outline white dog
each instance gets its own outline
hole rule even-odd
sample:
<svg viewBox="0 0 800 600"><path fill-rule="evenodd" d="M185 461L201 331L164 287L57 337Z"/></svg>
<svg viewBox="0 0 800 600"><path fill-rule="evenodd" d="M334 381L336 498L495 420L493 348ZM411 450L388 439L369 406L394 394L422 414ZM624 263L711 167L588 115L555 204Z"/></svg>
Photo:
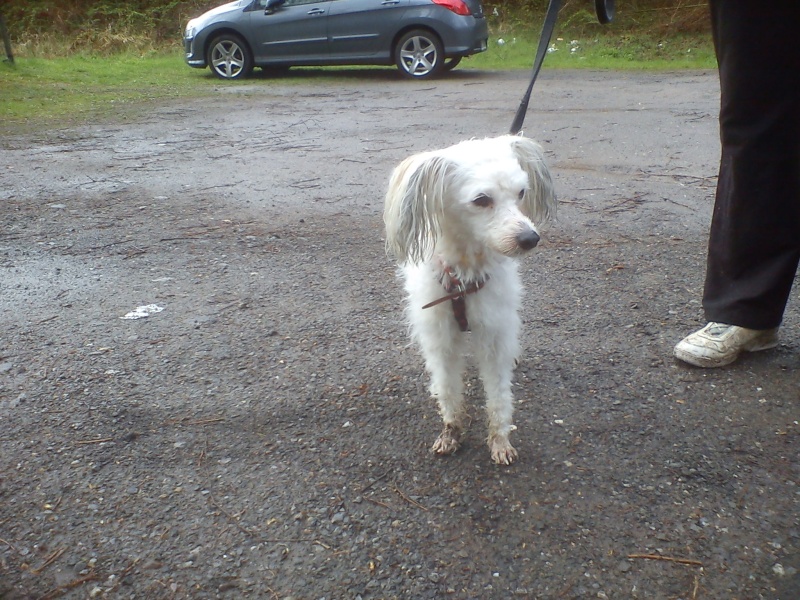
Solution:
<svg viewBox="0 0 800 600"><path fill-rule="evenodd" d="M431 379L430 392L438 401L445 427L431 449L437 454L451 454L458 449L465 422L463 395L464 352L470 336L486 396L491 457L498 464L510 464L518 455L508 438L513 426L512 374L518 358L520 320L518 314L522 290L515 259L533 249L540 240L537 228L547 223L555 215L556 203L551 177L538 144L523 137L508 135L495 138L466 141L445 149L413 155L396 167L391 177L384 210L387 251L399 261L408 297L407 313L413 339L420 345Z"/></svg>

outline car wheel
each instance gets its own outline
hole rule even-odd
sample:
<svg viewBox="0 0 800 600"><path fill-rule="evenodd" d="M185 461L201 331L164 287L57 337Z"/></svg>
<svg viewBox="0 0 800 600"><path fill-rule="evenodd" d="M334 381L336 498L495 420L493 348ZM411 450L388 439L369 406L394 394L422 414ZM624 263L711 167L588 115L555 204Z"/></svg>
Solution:
<svg viewBox="0 0 800 600"><path fill-rule="evenodd" d="M433 77L440 73L444 67L444 54L442 44L438 37L431 32L424 30L412 30L403 35L398 41L395 48L395 60L398 68L404 76L417 79Z"/></svg>
<svg viewBox="0 0 800 600"><path fill-rule="evenodd" d="M241 38L234 34L224 34L213 39L209 47L207 61L213 74L222 79L240 79L249 76L253 69L253 59L250 50Z"/></svg>
<svg viewBox="0 0 800 600"><path fill-rule="evenodd" d="M461 61L463 57L455 57L445 60L443 68L444 71L450 71L456 67Z"/></svg>

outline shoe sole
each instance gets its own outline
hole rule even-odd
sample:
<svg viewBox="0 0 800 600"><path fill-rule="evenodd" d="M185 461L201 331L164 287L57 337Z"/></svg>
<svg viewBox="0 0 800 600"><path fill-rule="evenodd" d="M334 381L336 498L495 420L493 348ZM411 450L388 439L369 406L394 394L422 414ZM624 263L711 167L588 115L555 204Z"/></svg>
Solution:
<svg viewBox="0 0 800 600"><path fill-rule="evenodd" d="M676 347L674 350L674 356L680 360L691 365L703 368L713 368L726 366L734 362L738 359L742 352L756 352L771 349L779 344L779 339L770 339L762 342L755 340L735 353L721 357L717 359L704 357L699 357L689 352Z"/></svg>

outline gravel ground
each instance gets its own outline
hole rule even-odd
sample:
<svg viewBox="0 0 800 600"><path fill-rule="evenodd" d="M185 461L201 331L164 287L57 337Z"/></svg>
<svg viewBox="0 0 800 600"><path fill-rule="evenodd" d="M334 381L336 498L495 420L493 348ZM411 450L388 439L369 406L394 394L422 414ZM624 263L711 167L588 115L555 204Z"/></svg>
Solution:
<svg viewBox="0 0 800 600"><path fill-rule="evenodd" d="M707 371L681 366L670 356L673 344L700 323L705 244L719 154L716 118L718 90L715 72L639 74L546 71L537 83L525 130L545 147L561 201L559 219L524 266L524 356L515 380L518 463L505 468L492 464L485 446L480 382L468 372L472 426L459 453L446 459L429 454L440 425L417 351L408 345L401 310L403 292L383 248L381 210L386 181L393 166L413 152L506 131L526 85L526 73L459 71L432 83L398 81L392 71L379 69L254 78L244 85L219 85L213 97L133 111L122 107L117 122L3 137L0 161L0 599L42 598L489 599L495 598L792 599L800 597L800 461L797 456L800 389L800 305L794 292L778 349L749 356L725 370ZM164 309L141 318L122 318L148 304Z"/></svg>

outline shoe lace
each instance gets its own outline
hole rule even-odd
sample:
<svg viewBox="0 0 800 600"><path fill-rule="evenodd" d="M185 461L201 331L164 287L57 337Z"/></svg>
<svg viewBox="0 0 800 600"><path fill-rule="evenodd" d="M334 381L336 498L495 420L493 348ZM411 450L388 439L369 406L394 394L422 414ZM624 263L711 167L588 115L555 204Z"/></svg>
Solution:
<svg viewBox="0 0 800 600"><path fill-rule="evenodd" d="M730 327L729 325L720 323L711 323L707 329L707 333L712 336L719 335L726 332Z"/></svg>

